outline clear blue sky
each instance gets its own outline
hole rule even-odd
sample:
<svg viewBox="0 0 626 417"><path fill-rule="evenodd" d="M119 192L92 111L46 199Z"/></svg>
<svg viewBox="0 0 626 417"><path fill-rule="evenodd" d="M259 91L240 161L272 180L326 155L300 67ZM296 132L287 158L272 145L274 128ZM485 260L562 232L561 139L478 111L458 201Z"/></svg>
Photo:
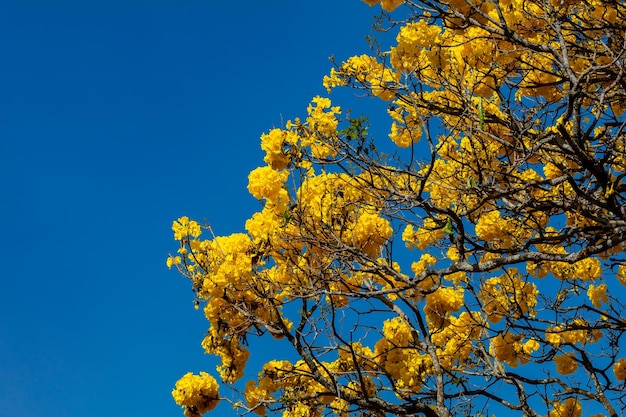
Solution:
<svg viewBox="0 0 626 417"><path fill-rule="evenodd" d="M271 1L62 1L0 0L0 165L2 184L0 216L2 270L0 280L0 417L117 417L180 416L182 412L169 395L177 379L188 371L214 370L215 361L203 354L200 343L208 324L193 308L190 284L164 266L168 252L176 250L170 228L172 220L183 215L209 220L218 235L243 230L244 220L260 206L246 191L248 171L263 163L258 135L288 119L303 115L311 97L324 93L320 79L331 68L327 57L333 54L339 59L368 50L364 37L369 33L373 15L379 11L357 0Z"/></svg>

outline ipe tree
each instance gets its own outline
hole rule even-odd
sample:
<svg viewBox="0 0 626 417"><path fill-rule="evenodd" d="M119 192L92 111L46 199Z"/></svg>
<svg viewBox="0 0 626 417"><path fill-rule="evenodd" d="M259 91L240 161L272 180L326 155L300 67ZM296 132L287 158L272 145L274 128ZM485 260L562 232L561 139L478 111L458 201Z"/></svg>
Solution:
<svg viewBox="0 0 626 417"><path fill-rule="evenodd" d="M261 136L265 164L250 173L248 190L263 206L246 221L241 233L215 237L209 227L183 216L172 224L180 249L166 261L189 279L210 326L202 344L206 352L220 357L216 376L187 374L177 383L173 395L189 417L213 410L225 389L231 388L240 401L229 400L238 411L294 417L339 416L433 416L498 415L541 416L622 415L625 405L626 165L626 7L621 0L386 0L378 27L397 36L388 47L372 41L372 53L337 62L322 82L327 89L356 89L360 96L375 96L386 106L381 115L352 116L325 97L315 97L303 115ZM277 356L243 380L252 337L276 345ZM390 137L374 137L372 123Z"/></svg>

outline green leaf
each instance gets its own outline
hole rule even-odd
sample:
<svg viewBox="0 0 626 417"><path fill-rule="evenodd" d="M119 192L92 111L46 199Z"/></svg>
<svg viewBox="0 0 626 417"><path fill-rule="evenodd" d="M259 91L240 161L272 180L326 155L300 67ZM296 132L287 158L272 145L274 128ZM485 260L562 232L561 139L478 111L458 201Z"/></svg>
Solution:
<svg viewBox="0 0 626 417"><path fill-rule="evenodd" d="M283 214L283 225L282 223L280 227L282 228L286 227L289 223L292 217L292 213L288 211L284 211Z"/></svg>
<svg viewBox="0 0 626 417"><path fill-rule="evenodd" d="M448 218L446 224L444 228L444 233L445 233L449 235L453 235L454 232L451 218Z"/></svg>

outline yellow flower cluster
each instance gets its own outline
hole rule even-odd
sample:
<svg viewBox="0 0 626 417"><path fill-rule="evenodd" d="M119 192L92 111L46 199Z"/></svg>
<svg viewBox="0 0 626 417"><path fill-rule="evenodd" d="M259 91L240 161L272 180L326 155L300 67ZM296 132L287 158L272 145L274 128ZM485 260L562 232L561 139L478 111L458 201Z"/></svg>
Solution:
<svg viewBox="0 0 626 417"><path fill-rule="evenodd" d="M221 363L217 366L217 370L222 380L227 383L233 383L242 377L244 373L246 363L250 354L248 350L242 347L241 343L237 340L233 338L227 338L222 335L219 328L212 326L202 342L202 346L207 353L216 355L221 359Z"/></svg>
<svg viewBox="0 0 626 417"><path fill-rule="evenodd" d="M551 273L558 278L563 280L572 279L579 279L587 281L595 281L602 275L602 268L601 261L595 257L589 257L591 258L586 258L573 264L561 262L547 262L546 265Z"/></svg>
<svg viewBox="0 0 626 417"><path fill-rule="evenodd" d="M608 303L607 292L607 284L601 284L596 286L592 284L588 286L587 294L589 298L592 302L595 307L600 308L602 305L602 303Z"/></svg>
<svg viewBox="0 0 626 417"><path fill-rule="evenodd" d="M315 417L320 416L319 410L299 401L289 405L283 413L283 417Z"/></svg>
<svg viewBox="0 0 626 417"><path fill-rule="evenodd" d="M514 318L519 318L526 315L534 316L534 308L537 304L537 296L539 292L534 284L524 281L517 269L513 268L502 275L498 277L494 277L489 279L483 284L478 298L481 302L488 319L491 323L498 323L504 315Z"/></svg>
<svg viewBox="0 0 626 417"><path fill-rule="evenodd" d="M548 417L580 417L582 413L582 408L580 402L575 398L568 398L563 402L557 402L553 403L553 409L549 412Z"/></svg>
<svg viewBox="0 0 626 417"><path fill-rule="evenodd" d="M416 230L413 225L409 224L405 227L402 235L402 239L408 248L416 248L422 250L426 249L426 247L435 243L442 239L444 235L444 226L437 224L437 222L431 218L426 218L423 223L423 226Z"/></svg>
<svg viewBox="0 0 626 417"><path fill-rule="evenodd" d="M276 309L267 308L271 305L269 300L262 298L252 286L253 268L263 262L256 246L247 234L236 233L228 236L219 236L211 240L189 240L188 244L181 253L186 257L186 273L192 281L198 293L198 297L207 301L204 312L211 326L202 344L206 352L220 357L221 363L218 367L218 371L223 381L232 383L242 376L249 353L241 343L241 338L253 325L247 314L253 314L265 323L273 323L277 320ZM174 232L181 236L199 237L199 229L194 226L195 222L184 219L174 222ZM180 259L169 257L167 263L175 264L180 263ZM232 306L230 298L237 301L238 307ZM281 325L290 326L289 321L283 320Z"/></svg>
<svg viewBox="0 0 626 417"><path fill-rule="evenodd" d="M274 400L272 393L276 391L279 385L275 382L284 376L285 371L291 368L291 364L286 361L279 361L273 360L264 365L263 371L259 375L259 383L257 384L252 380L248 381L244 392L244 396L249 408L253 410L257 415L265 416L267 413L266 405L270 405Z"/></svg>
<svg viewBox="0 0 626 417"><path fill-rule="evenodd" d="M622 265L620 265L617 272L616 277L621 284L626 286L626 266Z"/></svg>
<svg viewBox="0 0 626 417"><path fill-rule="evenodd" d="M258 415L265 416L270 406L277 403L285 404L286 408L282 416L303 417L320 417L321 405L330 403L334 397L319 395L319 393L324 392L324 388L311 377L310 369L303 361L299 361L294 364L283 360L272 360L265 364L258 376L258 384L253 380L247 382L244 393L244 397L249 408Z"/></svg>
<svg viewBox="0 0 626 417"><path fill-rule="evenodd" d="M517 241L515 234L519 229L507 219L501 217L501 213L496 210L481 214L475 227L475 231L477 236L486 242L497 247L508 248L512 247Z"/></svg>
<svg viewBox="0 0 626 417"><path fill-rule="evenodd" d="M409 277L402 273L399 263L393 262L390 266L384 258L379 258L375 262L371 262L363 266L368 269L375 268L379 268L384 265L392 270L394 272L381 274L379 273L359 274L362 279L362 282L375 283L384 291L390 291L386 296L391 300L398 300L397 291L401 288L406 288L405 297L412 299L423 299L423 293L421 289L417 289L409 281Z"/></svg>
<svg viewBox="0 0 626 417"><path fill-rule="evenodd" d="M372 6L380 3L382 8L385 10L390 12L394 10L402 4L405 2L402 0L363 0L364 2L370 6Z"/></svg>
<svg viewBox="0 0 626 417"><path fill-rule="evenodd" d="M615 377L619 380L626 380L626 359L622 358L621 358L617 360L613 366L613 370Z"/></svg>
<svg viewBox="0 0 626 417"><path fill-rule="evenodd" d="M201 234L201 226L195 221L191 220L186 216L184 216L173 222L172 229L174 232L174 240L183 240L189 237L198 238Z"/></svg>
<svg viewBox="0 0 626 417"><path fill-rule="evenodd" d="M571 344L581 343L582 344L597 342L602 336L602 332L599 330L593 330L585 320L581 319L574 319L570 325L566 326L555 326L546 328L545 338L548 343L558 346L566 343Z"/></svg>
<svg viewBox="0 0 626 417"><path fill-rule="evenodd" d="M264 166L255 169L250 172L248 189L251 195L260 200L265 199L271 202L275 202L287 199L287 192L284 188L284 184L290 174L286 171L276 171L270 166Z"/></svg>
<svg viewBox="0 0 626 417"><path fill-rule="evenodd" d="M179 265L182 261L182 260L180 256L169 256L166 261L166 264L168 268L171 268L172 266Z"/></svg>
<svg viewBox="0 0 626 417"><path fill-rule="evenodd" d="M407 394L421 391L422 385L426 375L432 372L432 358L428 355L420 352L415 346L417 332L409 327L405 321L398 317L385 321L383 325L383 338L376 343L374 356L376 361L380 363L384 369L396 382L398 388Z"/></svg>
<svg viewBox="0 0 626 417"><path fill-rule="evenodd" d="M364 346L359 342L354 342L337 348L338 358L327 365L328 371L333 374L337 374L358 369L365 371L369 371L375 369L376 363L373 361L378 360L378 349L375 353L369 346Z"/></svg>
<svg viewBox="0 0 626 417"><path fill-rule="evenodd" d="M367 85L371 90L372 94L384 100L391 100L395 95L394 86L398 79L398 75L390 68L380 63L377 58L368 55L352 56L347 61L343 62L338 70L333 69L329 76L324 77L323 84L329 92L334 87L346 85L349 78L360 84Z"/></svg>
<svg viewBox="0 0 626 417"><path fill-rule="evenodd" d="M437 260L435 257L427 253L425 253L420 256L420 260L412 263L411 268L412 272L417 276L423 273L429 265L430 266L436 264ZM430 289L430 284L426 290Z"/></svg>
<svg viewBox="0 0 626 417"><path fill-rule="evenodd" d="M292 131L287 131L279 129L272 129L270 132L261 136L261 148L266 153L264 160L271 168L277 171L281 171L287 167L291 161L290 149L297 143L298 137L296 133Z"/></svg>
<svg viewBox="0 0 626 417"><path fill-rule="evenodd" d="M513 334L508 332L504 332L497 335L491 339L491 344L490 351L498 360L506 363L512 367L517 367L520 363L525 364L529 362L531 353L539 349L540 345L536 340L530 339L522 343L523 335L519 334Z"/></svg>
<svg viewBox="0 0 626 417"><path fill-rule="evenodd" d="M338 122L336 115L341 113L341 110L339 106L331 106L331 100L327 98L317 96L312 99L311 103L307 109L308 116L307 120L309 127L313 130L325 135L330 135L335 134Z"/></svg>
<svg viewBox="0 0 626 417"><path fill-rule="evenodd" d="M554 357L554 361L556 365L557 372L563 375L567 375L573 373L578 368L578 364L574 358L572 354L566 354L564 355L558 355Z"/></svg>
<svg viewBox="0 0 626 417"><path fill-rule="evenodd" d="M335 156L336 152L333 146L332 142L337 132L338 122L337 115L341 113L340 106L332 106L330 99L317 96L312 99L312 101L307 110L308 115L306 122L312 134L300 138L302 146L308 146L313 157L319 159Z"/></svg>
<svg viewBox="0 0 626 417"><path fill-rule="evenodd" d="M388 220L380 217L380 210L375 204L374 197L362 189L359 178L352 178L346 174L329 174L316 175L305 180L297 193L300 197L299 206L301 211L300 217L309 230L319 229L320 225L329 229L334 235L333 239L339 239L346 244L360 250L365 254L375 259L378 255L383 244L390 238L393 231Z"/></svg>
<svg viewBox="0 0 626 417"><path fill-rule="evenodd" d="M172 394L176 403L180 405L185 409L184 414L188 417L199 417L215 408L220 399L218 391L219 387L216 380L211 376L205 372L200 372L200 375L195 375L190 372L185 375L177 382Z"/></svg>
<svg viewBox="0 0 626 417"><path fill-rule="evenodd" d="M281 227L286 227L288 222L285 216L290 214L287 211L283 211L280 215L280 208L286 210L287 206L283 205L278 206L271 204L267 204L261 212L254 213L245 223L245 228L248 233L256 245L262 246L264 242L269 242L272 238L278 234Z"/></svg>
<svg viewBox="0 0 626 417"><path fill-rule="evenodd" d="M382 348L377 347L376 351L384 351L385 347L402 346L407 346L411 343L415 343L414 336L418 334L412 332L416 331L410 327L405 320L399 317L394 317L393 319L385 320L383 324L383 335L385 339L380 340L379 344Z"/></svg>
<svg viewBox="0 0 626 417"><path fill-rule="evenodd" d="M352 233L354 242L354 247L359 248L368 255L373 258L377 257L381 247L390 237L393 231L388 220L381 218L376 212L364 211L358 218Z"/></svg>
<svg viewBox="0 0 626 417"><path fill-rule="evenodd" d="M408 23L400 29L399 33L396 39L397 45L391 48L390 55L390 62L395 70L401 73L411 73L416 72L426 79L432 79L437 71L445 70L449 59L442 55L441 44L441 27L430 24L424 20L418 20L420 21Z"/></svg>
<svg viewBox="0 0 626 417"><path fill-rule="evenodd" d="M388 136L396 145L402 148L406 148L419 141L422 135L423 121L423 115L419 114L410 101L398 99L393 102L394 106L390 107L388 113L392 120L391 131Z"/></svg>
<svg viewBox="0 0 626 417"><path fill-rule="evenodd" d="M475 343L484 331L486 325L479 312L462 312L458 317L452 316L448 317L448 326L432 334L431 337L433 342L437 347L437 356L442 367L447 370L456 370L454 366L457 363L457 369L462 370L471 354Z"/></svg>
<svg viewBox="0 0 626 417"><path fill-rule="evenodd" d="M441 287L426 296L426 304L424 308L429 326L435 331L443 328L450 324L449 318L449 314L453 312L459 311L464 302L464 289L461 287Z"/></svg>

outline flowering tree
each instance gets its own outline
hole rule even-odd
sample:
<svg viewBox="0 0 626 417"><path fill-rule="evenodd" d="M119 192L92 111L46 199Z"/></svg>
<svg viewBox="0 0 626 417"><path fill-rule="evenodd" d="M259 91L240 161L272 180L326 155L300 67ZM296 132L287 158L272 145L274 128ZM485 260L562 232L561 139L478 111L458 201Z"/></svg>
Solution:
<svg viewBox="0 0 626 417"><path fill-rule="evenodd" d="M214 237L210 228L182 216L172 228L181 248L167 262L190 280L210 325L202 347L222 360L217 369L221 382L239 393L238 411L288 416L487 415L506 412L527 416L620 415L626 406L625 296L626 274L626 141L624 111L626 104L626 6L619 0L425 0L419 2L386 0L381 6L388 11L385 29L398 33L394 45L338 63L324 79L326 88L354 88L387 102L391 141L372 138L366 118L349 116L327 98L314 97L306 115L260 137L266 164L250 173L248 191L265 204L245 224L245 233ZM203 373L183 376L172 395L190 417L210 411L220 399L216 378ZM266 338L289 354L266 363L252 381L241 382L250 353L246 344L251 337Z"/></svg>

